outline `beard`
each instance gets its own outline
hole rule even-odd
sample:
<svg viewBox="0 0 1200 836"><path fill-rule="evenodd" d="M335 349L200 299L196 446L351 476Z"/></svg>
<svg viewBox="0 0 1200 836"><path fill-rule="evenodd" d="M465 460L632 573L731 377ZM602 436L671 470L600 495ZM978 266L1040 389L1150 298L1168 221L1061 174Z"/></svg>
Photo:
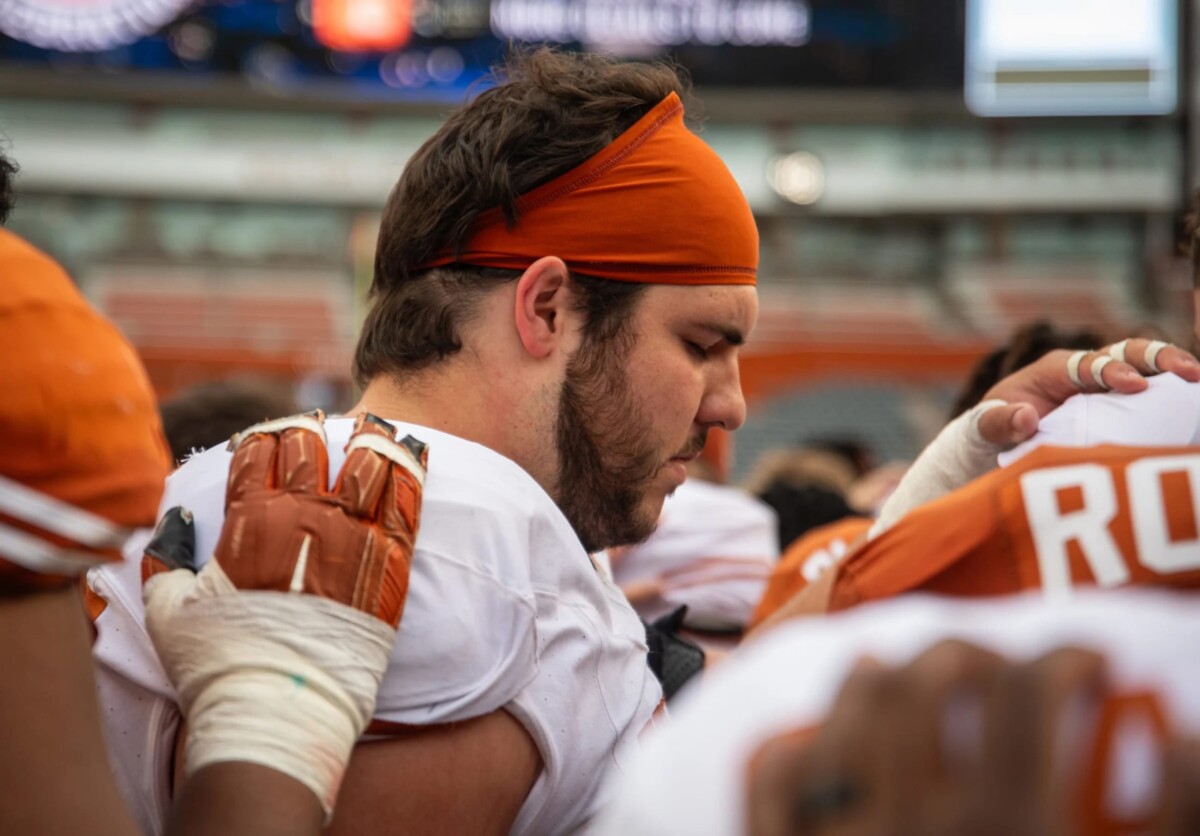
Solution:
<svg viewBox="0 0 1200 836"><path fill-rule="evenodd" d="M644 508L644 498L665 461L659 453L648 420L633 400L622 369L628 352L620 339L582 346L568 364L560 395L556 423L556 442L558 458L557 503L589 553L605 548L639 542L647 538L657 526L657 512Z"/></svg>

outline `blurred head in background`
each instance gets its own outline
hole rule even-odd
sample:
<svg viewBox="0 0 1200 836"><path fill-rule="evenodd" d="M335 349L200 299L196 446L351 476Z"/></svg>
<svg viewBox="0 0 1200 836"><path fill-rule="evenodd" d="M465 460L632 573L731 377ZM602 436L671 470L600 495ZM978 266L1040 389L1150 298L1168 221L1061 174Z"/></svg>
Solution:
<svg viewBox="0 0 1200 836"><path fill-rule="evenodd" d="M244 379L209 382L187 388L161 404L160 411L164 429L175 463L180 464L191 455L228 441L233 434L261 421L293 415L300 410L288 386L264 381Z"/></svg>
<svg viewBox="0 0 1200 836"><path fill-rule="evenodd" d="M1184 253L1190 258L1193 288L1193 313L1192 352L1200 350L1200 188L1193 195L1192 205L1184 220L1184 239L1182 243Z"/></svg>
<svg viewBox="0 0 1200 836"><path fill-rule="evenodd" d="M7 222L8 217L15 203L14 183L19 166L0 151L0 224Z"/></svg>
<svg viewBox="0 0 1200 836"><path fill-rule="evenodd" d="M844 459L854 468L856 476L861 477L875 469L877 465L877 457L869 445L857 438L832 436L811 439L805 442L803 446L810 449L827 451Z"/></svg>
<svg viewBox="0 0 1200 836"><path fill-rule="evenodd" d="M846 496L859 477L854 464L842 454L825 449L799 448L770 450L759 458L744 484L745 488L775 510L778 518L780 548L785 550L791 543L809 530L854 514Z"/></svg>
<svg viewBox="0 0 1200 836"><path fill-rule="evenodd" d="M1106 342L1099 334L1087 329L1068 331L1057 328L1052 323L1043 320L1030 323L1017 329L1007 343L999 346L979 361L955 401L950 414L952 420L980 402L987 391L1003 378L1039 359L1054 349L1095 350Z"/></svg>

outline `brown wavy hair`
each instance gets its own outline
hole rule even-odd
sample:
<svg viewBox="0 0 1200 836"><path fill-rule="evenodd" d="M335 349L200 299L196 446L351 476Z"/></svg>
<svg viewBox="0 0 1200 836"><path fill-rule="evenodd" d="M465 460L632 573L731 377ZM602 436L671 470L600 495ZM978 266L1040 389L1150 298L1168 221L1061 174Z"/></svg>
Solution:
<svg viewBox="0 0 1200 836"><path fill-rule="evenodd" d="M5 224L15 203L15 197L13 185L19 169L16 163L0 150L0 225Z"/></svg>
<svg viewBox="0 0 1200 836"><path fill-rule="evenodd" d="M440 252L461 252L479 215L498 206L511 227L518 222L517 198L572 169L603 149L672 91L688 99L688 83L675 67L664 63L624 63L610 57L542 48L515 52L496 76L502 81L453 114L409 161L384 208L377 245L369 310L354 357L354 377L361 386L380 374L402 375L423 369L461 350L460 328L477 313L480 300L491 290L520 276L520 272L457 264L422 271L418 267ZM574 274L576 304L585 317L585 338L603 339L618 335L643 285Z"/></svg>

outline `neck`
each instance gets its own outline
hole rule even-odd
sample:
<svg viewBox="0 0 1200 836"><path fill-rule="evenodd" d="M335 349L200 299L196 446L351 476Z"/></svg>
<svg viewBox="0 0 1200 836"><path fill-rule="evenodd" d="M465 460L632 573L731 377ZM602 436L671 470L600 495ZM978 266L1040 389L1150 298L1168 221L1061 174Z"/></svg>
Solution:
<svg viewBox="0 0 1200 836"><path fill-rule="evenodd" d="M537 417L528 409L532 399L520 387L518 380L481 379L481 373L491 374L470 365L465 358L454 358L401 381L389 375L378 376L370 382L351 414L368 412L381 418L421 425L483 445L514 461L546 488L544 468L536 454L530 456L530 432L537 429Z"/></svg>

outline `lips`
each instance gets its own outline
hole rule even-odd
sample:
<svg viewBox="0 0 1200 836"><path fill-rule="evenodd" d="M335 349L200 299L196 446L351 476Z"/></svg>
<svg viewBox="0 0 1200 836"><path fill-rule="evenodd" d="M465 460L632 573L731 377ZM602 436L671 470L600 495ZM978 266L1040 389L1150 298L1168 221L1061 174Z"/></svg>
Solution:
<svg viewBox="0 0 1200 836"><path fill-rule="evenodd" d="M707 438L707 433L698 437L694 437L691 442L684 447L682 451L669 459L667 463L677 463L685 465L699 458L706 444Z"/></svg>

